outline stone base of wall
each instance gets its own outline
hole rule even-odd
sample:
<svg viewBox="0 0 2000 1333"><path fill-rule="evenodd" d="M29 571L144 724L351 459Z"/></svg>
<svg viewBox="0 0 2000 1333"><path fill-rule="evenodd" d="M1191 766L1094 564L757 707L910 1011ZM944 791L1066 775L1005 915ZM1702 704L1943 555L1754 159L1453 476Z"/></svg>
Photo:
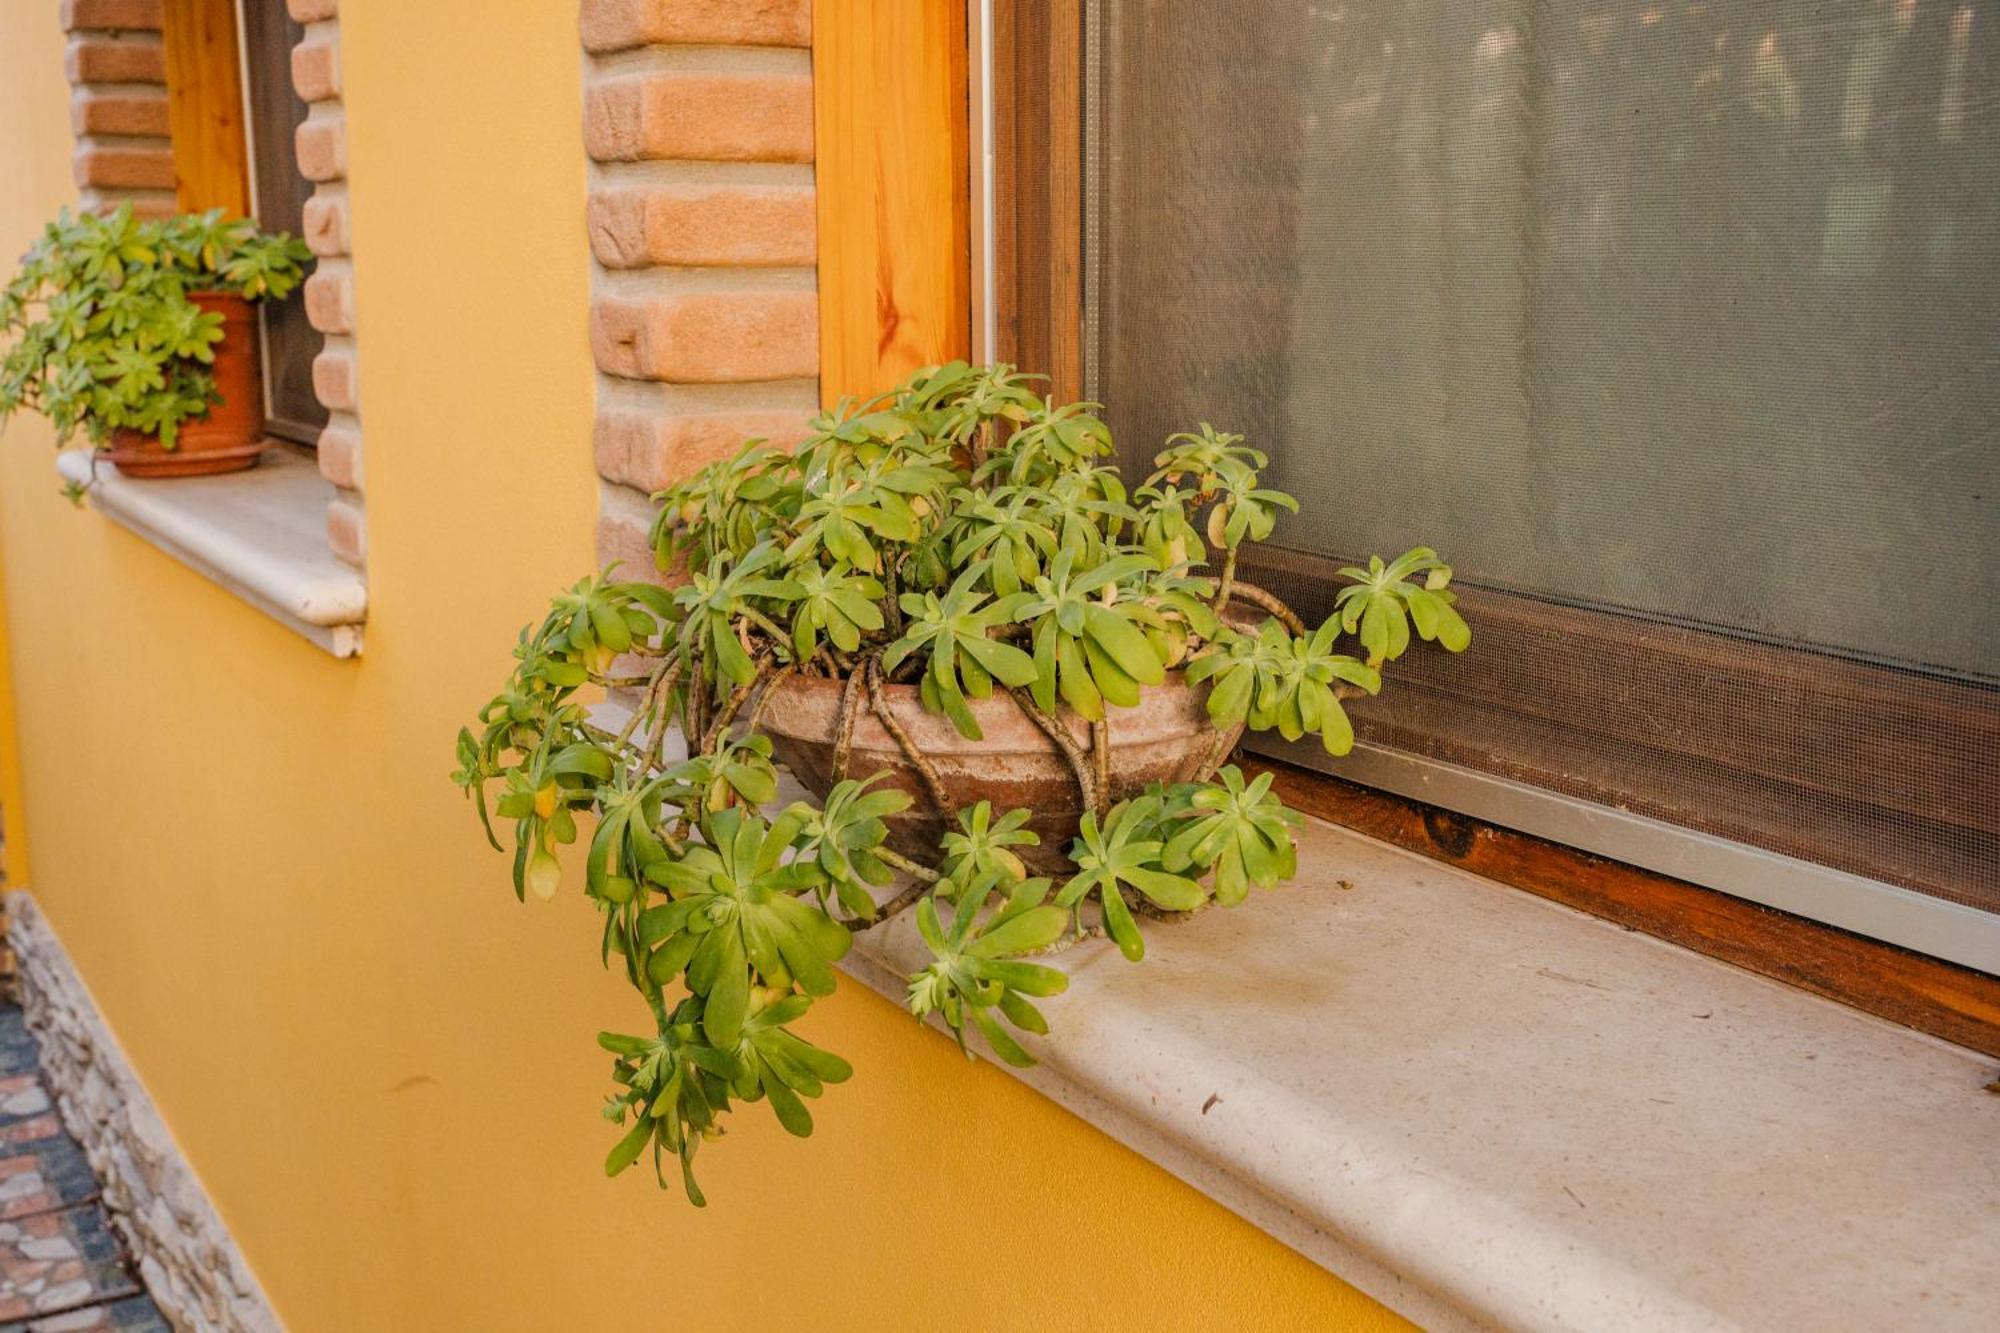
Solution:
<svg viewBox="0 0 2000 1333"><path fill-rule="evenodd" d="M68 1131L83 1147L102 1186L105 1207L139 1263L142 1278L156 1305L179 1330L275 1333L283 1327L215 1209L97 1009L87 987L31 896L23 890L5 894L8 939L18 959L18 992L28 1025L40 1043L42 1068Z"/></svg>

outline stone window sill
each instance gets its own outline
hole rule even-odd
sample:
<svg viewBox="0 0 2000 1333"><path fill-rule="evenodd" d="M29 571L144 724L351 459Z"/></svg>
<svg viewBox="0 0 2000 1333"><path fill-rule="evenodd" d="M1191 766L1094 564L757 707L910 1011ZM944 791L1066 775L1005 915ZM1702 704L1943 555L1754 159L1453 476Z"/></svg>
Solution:
<svg viewBox="0 0 2000 1333"><path fill-rule="evenodd" d="M1833 1003L1317 821L1302 834L1300 878L1243 906L1148 930L1148 959L1134 967L1101 943L1062 956L1072 987L1047 1007L1053 1030L1022 1080L1399 1312L1430 1328L2000 1327L1999 1106L1994 1062ZM923 949L907 916L863 935L844 966L897 1004Z"/></svg>
<svg viewBox="0 0 2000 1333"><path fill-rule="evenodd" d="M335 493L309 456L280 444L252 469L224 476L142 481L122 476L109 464L97 464L90 503L106 516L341 659L359 654L367 588L361 573L337 560L327 548L324 525L327 503ZM77 449L58 454L57 469L68 482L91 483L94 464L88 451Z"/></svg>

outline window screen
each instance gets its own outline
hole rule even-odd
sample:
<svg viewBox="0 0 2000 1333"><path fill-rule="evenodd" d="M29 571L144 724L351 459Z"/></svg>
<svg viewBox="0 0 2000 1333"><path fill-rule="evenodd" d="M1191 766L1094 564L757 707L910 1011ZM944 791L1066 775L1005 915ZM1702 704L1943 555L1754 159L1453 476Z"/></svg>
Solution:
<svg viewBox="0 0 2000 1333"><path fill-rule="evenodd" d="M1087 378L1134 462L1200 419L1243 433L1273 456L1272 482L1302 501L1255 575L1316 616L1330 607L1335 564L1425 541L1453 560L1476 639L1463 659L1415 649L1357 715L1364 739L1991 911L2000 905L2000 250L2000 4L1977 0L1538 0L1211 0L1201 5L1099 0L1088 15Z"/></svg>
<svg viewBox="0 0 2000 1333"><path fill-rule="evenodd" d="M306 107L296 96L290 76L291 52L303 36L303 27L288 15L284 0L242 0L243 36L250 116L249 137L257 218L263 230L303 233L303 207L314 188L297 170L294 148L295 131L305 118ZM280 302L261 303L264 324L267 432L305 444L315 444L328 416L313 390L311 366L324 341L307 319L302 286Z"/></svg>

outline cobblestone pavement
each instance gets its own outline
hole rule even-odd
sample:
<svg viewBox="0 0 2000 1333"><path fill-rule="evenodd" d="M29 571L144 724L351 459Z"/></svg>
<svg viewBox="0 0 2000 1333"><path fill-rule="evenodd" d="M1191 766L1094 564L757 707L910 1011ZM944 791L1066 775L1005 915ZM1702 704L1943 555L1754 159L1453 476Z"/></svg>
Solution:
<svg viewBox="0 0 2000 1333"><path fill-rule="evenodd" d="M99 1198L99 1188L81 1149L64 1131L40 1074L38 1050L17 1006L0 1001L0 1333L89 1333L101 1329L126 1333L170 1333L170 1329L135 1277L135 1266L111 1227Z"/></svg>

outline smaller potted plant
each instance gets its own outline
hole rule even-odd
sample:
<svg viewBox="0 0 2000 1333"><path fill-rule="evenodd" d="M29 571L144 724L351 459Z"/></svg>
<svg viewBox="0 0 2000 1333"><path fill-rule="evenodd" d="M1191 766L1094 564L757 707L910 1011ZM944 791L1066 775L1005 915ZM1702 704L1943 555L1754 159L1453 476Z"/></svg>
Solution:
<svg viewBox="0 0 2000 1333"><path fill-rule="evenodd" d="M249 468L264 450L260 354L254 302L284 298L301 282L310 251L290 234L265 235L248 219L226 219L221 209L158 220L135 220L128 205L106 216L60 214L43 232L0 297L0 335L12 341L0 363L0 423L24 406L45 415L64 445L80 430L126 474L149 477L207 475Z"/></svg>

